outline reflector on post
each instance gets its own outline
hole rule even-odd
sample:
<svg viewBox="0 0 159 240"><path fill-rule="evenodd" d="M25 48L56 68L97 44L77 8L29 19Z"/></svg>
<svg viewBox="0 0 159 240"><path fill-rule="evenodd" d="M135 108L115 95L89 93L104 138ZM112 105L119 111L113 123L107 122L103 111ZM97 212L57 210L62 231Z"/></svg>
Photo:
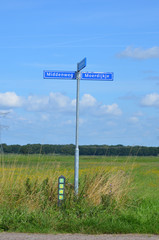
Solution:
<svg viewBox="0 0 159 240"><path fill-rule="evenodd" d="M58 179L58 206L60 206L60 205L64 199L65 189L64 190L65 186L65 178L62 174Z"/></svg>

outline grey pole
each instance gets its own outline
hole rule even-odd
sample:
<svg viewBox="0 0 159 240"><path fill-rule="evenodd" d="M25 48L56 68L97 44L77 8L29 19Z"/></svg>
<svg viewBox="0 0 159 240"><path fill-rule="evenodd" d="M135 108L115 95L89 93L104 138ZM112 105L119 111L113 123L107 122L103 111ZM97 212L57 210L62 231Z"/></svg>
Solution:
<svg viewBox="0 0 159 240"><path fill-rule="evenodd" d="M78 191L79 175L79 149L78 142L79 126L79 90L81 74L80 71L77 71L76 75L77 83L77 87L76 104L76 142L75 155L74 176L74 183L75 195L78 195Z"/></svg>

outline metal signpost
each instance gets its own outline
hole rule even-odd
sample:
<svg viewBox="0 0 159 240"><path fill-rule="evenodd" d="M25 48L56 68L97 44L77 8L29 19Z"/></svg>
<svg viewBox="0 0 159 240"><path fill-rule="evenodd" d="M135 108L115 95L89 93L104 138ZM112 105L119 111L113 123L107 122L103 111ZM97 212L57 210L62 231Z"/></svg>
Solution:
<svg viewBox="0 0 159 240"><path fill-rule="evenodd" d="M43 75L44 79L64 79L68 80L75 79L77 80L77 85L76 104L76 136L75 145L76 143L75 152L74 172L74 185L75 195L78 195L79 175L79 146L78 142L79 128L79 90L80 80L89 80L108 81L113 81L114 77L114 74L111 72L86 72L81 72L82 69L86 67L86 58L83 59L83 60L78 63L77 64L77 71L56 71L44 70Z"/></svg>
<svg viewBox="0 0 159 240"><path fill-rule="evenodd" d="M84 58L81 62L77 63L77 70L76 75L77 83L77 87L76 104L76 141L75 154L74 171L74 185L75 193L77 196L78 192L79 178L79 146L78 142L79 136L78 138L79 128L79 88L81 76L81 72L80 72L86 65L86 58Z"/></svg>

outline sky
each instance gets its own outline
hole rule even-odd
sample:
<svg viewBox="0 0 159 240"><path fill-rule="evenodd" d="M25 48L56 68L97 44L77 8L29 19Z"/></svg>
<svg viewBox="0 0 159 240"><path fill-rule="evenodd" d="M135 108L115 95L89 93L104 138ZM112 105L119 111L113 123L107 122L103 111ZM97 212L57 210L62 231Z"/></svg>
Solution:
<svg viewBox="0 0 159 240"><path fill-rule="evenodd" d="M87 66L81 71L88 72L114 72L114 81L92 81L80 80L79 145L85 145L89 144L126 145L159 146L159 14L159 0L153 0L66 0L6 0L1 2L0 11L0 111L0 142L8 144L18 144L22 145L30 143L51 144L75 144L76 112L76 80L43 79L43 70L76 71L78 63L86 56Z"/></svg>

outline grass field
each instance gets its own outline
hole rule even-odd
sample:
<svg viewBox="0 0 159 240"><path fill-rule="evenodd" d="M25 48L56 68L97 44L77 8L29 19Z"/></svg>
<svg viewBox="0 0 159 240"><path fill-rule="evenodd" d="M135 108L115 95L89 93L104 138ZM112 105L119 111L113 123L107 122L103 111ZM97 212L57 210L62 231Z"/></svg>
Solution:
<svg viewBox="0 0 159 240"><path fill-rule="evenodd" d="M1 155L0 162L0 227L1 231L36 232L57 233L55 232L106 233L152 233L159 234L159 157L132 157L80 156L80 173L79 196L75 198L73 189L74 169L74 156L46 155ZM58 178L62 173L66 178L66 188L65 201L60 208L57 205L58 198L57 191Z"/></svg>

